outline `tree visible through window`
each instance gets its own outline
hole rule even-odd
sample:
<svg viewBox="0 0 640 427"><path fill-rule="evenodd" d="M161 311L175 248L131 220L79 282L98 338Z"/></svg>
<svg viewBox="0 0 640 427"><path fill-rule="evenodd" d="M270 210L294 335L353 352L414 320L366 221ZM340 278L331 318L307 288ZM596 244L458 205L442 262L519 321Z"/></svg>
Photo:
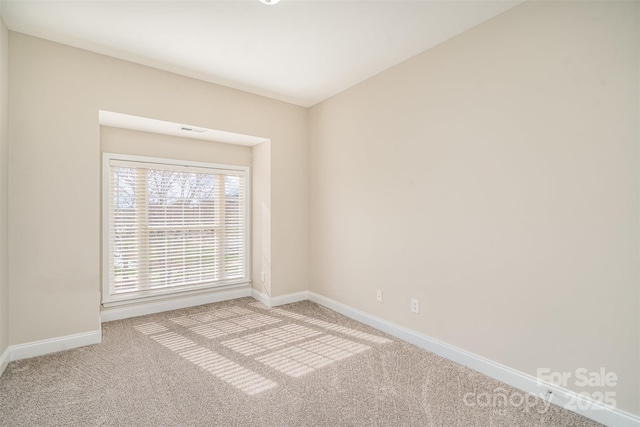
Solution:
<svg viewBox="0 0 640 427"><path fill-rule="evenodd" d="M108 264L108 295L103 295L104 301L174 289L181 290L246 281L245 190L245 170L212 168L109 159Z"/></svg>

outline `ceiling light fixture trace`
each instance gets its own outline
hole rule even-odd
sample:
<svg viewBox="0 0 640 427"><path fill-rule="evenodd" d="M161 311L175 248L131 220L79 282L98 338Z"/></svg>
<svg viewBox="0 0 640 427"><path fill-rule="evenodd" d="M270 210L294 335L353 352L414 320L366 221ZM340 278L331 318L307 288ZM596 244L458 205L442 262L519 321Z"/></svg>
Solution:
<svg viewBox="0 0 640 427"><path fill-rule="evenodd" d="M279 2L281 0L259 0L262 4L269 5L273 5Z"/></svg>

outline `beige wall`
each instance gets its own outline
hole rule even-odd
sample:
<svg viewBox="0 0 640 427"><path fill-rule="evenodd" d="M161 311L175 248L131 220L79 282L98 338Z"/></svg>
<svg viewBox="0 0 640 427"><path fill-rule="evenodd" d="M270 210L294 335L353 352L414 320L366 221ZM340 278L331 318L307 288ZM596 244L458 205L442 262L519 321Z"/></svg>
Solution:
<svg viewBox="0 0 640 427"><path fill-rule="evenodd" d="M9 329L8 325L9 315L8 294L9 290L8 279L7 226L7 213L8 177L7 167L8 157L8 31L1 17L0 20L0 357L9 345Z"/></svg>
<svg viewBox="0 0 640 427"><path fill-rule="evenodd" d="M10 344L17 344L99 329L100 247L100 128L98 122L99 109L269 138L271 142L272 181L271 198L273 216L282 218L272 223L273 295L307 289L308 205L306 188L307 176L307 111L300 107L161 71L17 33L9 32L9 73L11 77L9 136L11 143L9 181L9 245L11 249L9 272L11 303L9 312Z"/></svg>
<svg viewBox="0 0 640 427"><path fill-rule="evenodd" d="M265 142L253 147L252 190L252 268L253 288L266 295L272 295L271 284L271 187L271 142ZM261 275L262 271L265 275L263 283Z"/></svg>
<svg viewBox="0 0 640 427"><path fill-rule="evenodd" d="M113 153L164 158L181 160L244 166L252 166L252 148L247 146L234 145L209 141L143 132L104 126L100 126L100 153ZM102 161L101 155L98 160Z"/></svg>
<svg viewBox="0 0 640 427"><path fill-rule="evenodd" d="M271 162L270 166L271 178L271 207L270 211L271 225L271 296L276 296L308 290L309 264L309 225L308 221L309 211L309 191L308 116L307 109L300 109L301 114L297 115L297 120L279 128L279 132L299 135L301 143L289 145L286 149L278 148L276 142L272 137L270 148Z"/></svg>
<svg viewBox="0 0 640 427"><path fill-rule="evenodd" d="M602 367L619 375L616 400L619 408L640 415L639 291L638 2L527 2L351 89L312 108L310 112L310 260L310 290L535 376L538 368L572 372L581 367L594 371ZM410 298L420 298L421 314L410 314ZM376 303L375 289L384 290L384 304Z"/></svg>

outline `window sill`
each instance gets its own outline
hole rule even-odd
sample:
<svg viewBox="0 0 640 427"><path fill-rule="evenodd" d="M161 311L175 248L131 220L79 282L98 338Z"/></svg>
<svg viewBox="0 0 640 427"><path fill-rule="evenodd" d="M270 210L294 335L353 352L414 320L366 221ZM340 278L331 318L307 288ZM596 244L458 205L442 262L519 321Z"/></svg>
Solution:
<svg viewBox="0 0 640 427"><path fill-rule="evenodd" d="M119 296L112 297L107 300L103 300L101 304L105 308L148 302L165 300L187 296L194 296L199 294L211 292L213 290L227 290L247 288L251 286L251 281L245 280L246 281L223 284L218 284L178 289L165 289L161 290L147 291L142 294L138 292Z"/></svg>

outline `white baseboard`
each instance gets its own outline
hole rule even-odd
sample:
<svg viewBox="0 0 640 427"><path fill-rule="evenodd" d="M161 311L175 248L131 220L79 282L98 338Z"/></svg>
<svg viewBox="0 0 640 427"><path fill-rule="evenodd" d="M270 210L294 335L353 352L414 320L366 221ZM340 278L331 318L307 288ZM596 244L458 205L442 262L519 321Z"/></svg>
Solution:
<svg viewBox="0 0 640 427"><path fill-rule="evenodd" d="M240 289L235 289L211 292L194 296L180 297L162 301L140 304L134 304L127 306L120 306L107 308L103 308L101 312L101 322L106 322L156 313L201 305L240 298L252 296L252 291L249 285Z"/></svg>
<svg viewBox="0 0 640 427"><path fill-rule="evenodd" d="M7 347L0 357L0 376L3 374L7 366L10 361L10 349L11 348Z"/></svg>
<svg viewBox="0 0 640 427"><path fill-rule="evenodd" d="M274 307L286 304L307 300L309 299L309 294L307 291L303 291L284 295L275 297L271 297L264 294L260 292L253 288L252 291L251 296L255 299L259 301L263 304L268 307Z"/></svg>
<svg viewBox="0 0 640 427"><path fill-rule="evenodd" d="M34 357L56 352L94 344L98 344L102 342L102 330L94 331L71 335L38 341L22 344L9 346L7 350L9 354L8 358L8 362Z"/></svg>
<svg viewBox="0 0 640 427"><path fill-rule="evenodd" d="M402 340L420 347L526 392L542 398L550 389L552 393L547 399L552 403L609 426L622 427L640 427L640 417L633 415L621 410L607 406L593 400L587 401L584 397L573 391L547 383L543 383L531 375L516 370L401 326L385 320L313 292L302 292L271 298L254 290L252 296L269 307L307 299ZM571 403L575 404L571 407L565 406Z"/></svg>
<svg viewBox="0 0 640 427"><path fill-rule="evenodd" d="M567 409L606 425L618 427L640 427L640 417L615 408L611 408L593 400L587 401L576 392L546 383L541 383L537 378L427 336L315 293L305 291L274 297L269 297L254 289L247 288L148 304L144 306L122 307L102 312L102 321L113 320L243 297L252 296L267 306L272 307L308 299L353 319L484 374L526 392L543 397L548 390L552 391L550 402L563 407L571 402L584 403ZM88 332L17 345L9 346L0 357L0 376L9 362L98 343L102 340L101 330Z"/></svg>
<svg viewBox="0 0 640 427"><path fill-rule="evenodd" d="M252 288L251 292L251 296L255 299L260 302L264 305L268 307L271 307L270 297L267 295L257 290Z"/></svg>
<svg viewBox="0 0 640 427"><path fill-rule="evenodd" d="M270 302L273 307L296 302L304 301L309 299L309 293L306 291L298 292L270 298Z"/></svg>

